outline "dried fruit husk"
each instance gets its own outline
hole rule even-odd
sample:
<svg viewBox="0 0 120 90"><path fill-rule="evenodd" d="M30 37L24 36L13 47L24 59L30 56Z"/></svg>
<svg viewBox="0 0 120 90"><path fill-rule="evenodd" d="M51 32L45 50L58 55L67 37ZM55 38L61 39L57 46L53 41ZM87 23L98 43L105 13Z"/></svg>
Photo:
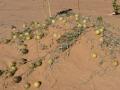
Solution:
<svg viewBox="0 0 120 90"><path fill-rule="evenodd" d="M15 76L14 78L13 76L13 81L16 83L20 83L22 81L22 77L20 76Z"/></svg>
<svg viewBox="0 0 120 90"><path fill-rule="evenodd" d="M3 70L0 70L0 76L2 76L4 72Z"/></svg>
<svg viewBox="0 0 120 90"><path fill-rule="evenodd" d="M29 50L26 48L22 48L24 49L20 49L20 52L23 54L28 54Z"/></svg>
<svg viewBox="0 0 120 90"><path fill-rule="evenodd" d="M31 68L33 69L37 67L35 63L31 63L30 65L30 69Z"/></svg>
<svg viewBox="0 0 120 90"><path fill-rule="evenodd" d="M35 65L36 63L36 66L41 66L42 64L42 60L37 60L39 61L36 61Z"/></svg>

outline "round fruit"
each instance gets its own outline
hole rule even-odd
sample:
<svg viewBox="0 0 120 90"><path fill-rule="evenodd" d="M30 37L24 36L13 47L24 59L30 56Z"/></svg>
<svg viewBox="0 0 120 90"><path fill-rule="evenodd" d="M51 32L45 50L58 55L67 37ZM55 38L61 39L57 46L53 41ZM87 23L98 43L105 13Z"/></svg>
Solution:
<svg viewBox="0 0 120 90"><path fill-rule="evenodd" d="M23 37L25 35L21 34L20 33L19 37Z"/></svg>
<svg viewBox="0 0 120 90"><path fill-rule="evenodd" d="M37 21L35 21L34 24L36 25L40 22Z"/></svg>
<svg viewBox="0 0 120 90"><path fill-rule="evenodd" d="M9 67L16 66L16 62L14 61L13 61L9 63Z"/></svg>
<svg viewBox="0 0 120 90"><path fill-rule="evenodd" d="M77 27L82 27L82 25L80 24L78 24Z"/></svg>
<svg viewBox="0 0 120 90"><path fill-rule="evenodd" d="M62 21L63 19L63 17L59 17L59 20Z"/></svg>
<svg viewBox="0 0 120 90"><path fill-rule="evenodd" d="M68 21L64 20L63 19L63 23L66 23Z"/></svg>
<svg viewBox="0 0 120 90"><path fill-rule="evenodd" d="M100 35L102 33L98 30L95 31L96 35Z"/></svg>
<svg viewBox="0 0 120 90"><path fill-rule="evenodd" d="M28 36L29 34L29 32L25 32L24 35Z"/></svg>
<svg viewBox="0 0 120 90"><path fill-rule="evenodd" d="M54 36L56 39L57 35L58 34L53 34L53 38Z"/></svg>
<svg viewBox="0 0 120 90"><path fill-rule="evenodd" d="M48 62L48 64L52 65L54 62L52 59L49 59Z"/></svg>
<svg viewBox="0 0 120 90"><path fill-rule="evenodd" d="M115 60L114 62L113 60L113 65L116 66L120 65L119 64L119 62Z"/></svg>
<svg viewBox="0 0 120 90"><path fill-rule="evenodd" d="M59 34L58 37L59 38L62 36Z"/></svg>
<svg viewBox="0 0 120 90"><path fill-rule="evenodd" d="M41 26L39 22L37 25L37 27L40 27Z"/></svg>
<svg viewBox="0 0 120 90"><path fill-rule="evenodd" d="M52 24L56 23L55 22L55 20L52 20Z"/></svg>
<svg viewBox="0 0 120 90"><path fill-rule="evenodd" d="M26 84L25 82L24 88L26 89L30 88L31 84L27 82Z"/></svg>
<svg viewBox="0 0 120 90"><path fill-rule="evenodd" d="M41 66L42 64L42 60L38 60L35 64L37 65L35 66Z"/></svg>
<svg viewBox="0 0 120 90"><path fill-rule="evenodd" d="M95 53L93 53L92 56L92 58L97 58L97 54Z"/></svg>
<svg viewBox="0 0 120 90"><path fill-rule="evenodd" d="M16 83L20 83L22 81L22 77L20 76L15 76L13 79L14 82Z"/></svg>
<svg viewBox="0 0 120 90"><path fill-rule="evenodd" d="M35 38L36 40L40 40L41 38L41 36L40 35L36 35Z"/></svg>
<svg viewBox="0 0 120 90"><path fill-rule="evenodd" d="M79 17L79 15L77 14L75 14L75 17Z"/></svg>
<svg viewBox="0 0 120 90"><path fill-rule="evenodd" d="M12 28L13 31L17 30L15 29L17 28Z"/></svg>
<svg viewBox="0 0 120 90"><path fill-rule="evenodd" d="M83 23L86 23L88 21L84 20L83 19Z"/></svg>
<svg viewBox="0 0 120 90"><path fill-rule="evenodd" d="M17 67L15 66L11 66L10 69L11 73L13 70L13 72L17 71Z"/></svg>
<svg viewBox="0 0 120 90"><path fill-rule="evenodd" d="M14 35L12 36L14 40L15 39L17 38L17 35Z"/></svg>
<svg viewBox="0 0 120 90"><path fill-rule="evenodd" d="M26 36L26 40L30 40L32 38L30 36Z"/></svg>
<svg viewBox="0 0 120 90"><path fill-rule="evenodd" d="M99 29L100 32L103 33L104 32L104 28Z"/></svg>
<svg viewBox="0 0 120 90"><path fill-rule="evenodd" d="M38 81L34 83L34 87L39 88L41 86L42 82L40 81Z"/></svg>
<svg viewBox="0 0 120 90"><path fill-rule="evenodd" d="M77 16L75 19L76 21L80 19L78 18Z"/></svg>

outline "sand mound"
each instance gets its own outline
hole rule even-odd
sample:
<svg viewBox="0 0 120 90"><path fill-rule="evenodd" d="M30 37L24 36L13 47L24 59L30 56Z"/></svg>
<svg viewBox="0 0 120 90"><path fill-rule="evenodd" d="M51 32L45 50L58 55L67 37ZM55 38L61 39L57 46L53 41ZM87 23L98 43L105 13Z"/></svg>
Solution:
<svg viewBox="0 0 120 90"><path fill-rule="evenodd" d="M65 13L51 17L45 20L42 24L38 22L33 22L28 25L24 24L22 30L17 30L15 26L11 26L13 31L5 38L1 37L0 52L0 57L2 57L0 64L0 90L22 90L26 89L35 90L41 89L42 90L90 90L95 88L94 83L106 85L106 81L104 81L106 78L112 76L117 69L119 65L120 39L120 31L112 28L109 24L106 24L103 20L101 16L95 19L88 17L83 16L71 12L69 13Z"/></svg>

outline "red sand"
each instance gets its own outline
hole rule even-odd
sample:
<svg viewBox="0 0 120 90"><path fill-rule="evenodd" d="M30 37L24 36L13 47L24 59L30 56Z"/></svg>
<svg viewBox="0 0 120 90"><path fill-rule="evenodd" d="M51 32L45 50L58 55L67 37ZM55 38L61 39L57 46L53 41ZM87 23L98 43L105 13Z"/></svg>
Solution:
<svg viewBox="0 0 120 90"><path fill-rule="evenodd" d="M86 39L92 40L91 39L99 40L95 36L93 32L91 30L86 36L81 38L81 40L76 43L72 48L69 57L66 57L62 56L56 64L50 69L50 68L46 69L47 66L45 65L34 72L28 79L23 81L22 83L18 84L11 83L5 90L24 90L23 86L24 82L28 80L32 83L36 81L36 80L40 80L43 82L41 87L37 89L32 86L29 90L120 90L120 67L114 68L110 67L110 62L106 63L103 67L99 66L98 61L96 60L92 60L90 57L91 53L90 46L91 42ZM12 24L13 25L17 26L17 28L21 28L23 23L28 23L32 21L41 21L41 22L47 17L48 17L47 5L45 4L45 0L0 0L0 36L4 37L8 35L11 30L10 28ZM83 15L86 16L103 16L104 20L114 26L119 26L120 24L120 16L113 16L111 15L112 11L112 1L110 0L80 0L80 11L78 9L77 4L77 0L51 0L52 12L53 15L60 10L68 8L72 8L75 12L79 12ZM16 58L20 57L18 53L16 54L17 50L15 46L0 45L0 68L4 68L11 61L13 61L13 57L17 60ZM30 50L31 52L25 57L27 57L31 60L35 58L36 58L37 52L35 43L37 42L34 41L30 42L26 42L29 43ZM97 45L99 43L95 41L94 40L95 47L94 52L100 53L102 52ZM3 90L2 84L3 82L2 78L0 76L0 90ZM25 69L26 69L26 67L22 67L21 72ZM104 57L107 59L110 57L106 56ZM12 80L6 80L9 82ZM105 69L105 73L103 69ZM117 58L120 59L120 57Z"/></svg>

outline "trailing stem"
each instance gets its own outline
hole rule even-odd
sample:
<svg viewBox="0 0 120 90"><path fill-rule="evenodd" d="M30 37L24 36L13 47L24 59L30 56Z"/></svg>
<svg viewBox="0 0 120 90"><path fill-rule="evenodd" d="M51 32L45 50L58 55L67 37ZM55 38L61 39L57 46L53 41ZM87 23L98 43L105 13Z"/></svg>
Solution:
<svg viewBox="0 0 120 90"><path fill-rule="evenodd" d="M51 10L50 0L47 0L49 13L49 17L52 17Z"/></svg>

